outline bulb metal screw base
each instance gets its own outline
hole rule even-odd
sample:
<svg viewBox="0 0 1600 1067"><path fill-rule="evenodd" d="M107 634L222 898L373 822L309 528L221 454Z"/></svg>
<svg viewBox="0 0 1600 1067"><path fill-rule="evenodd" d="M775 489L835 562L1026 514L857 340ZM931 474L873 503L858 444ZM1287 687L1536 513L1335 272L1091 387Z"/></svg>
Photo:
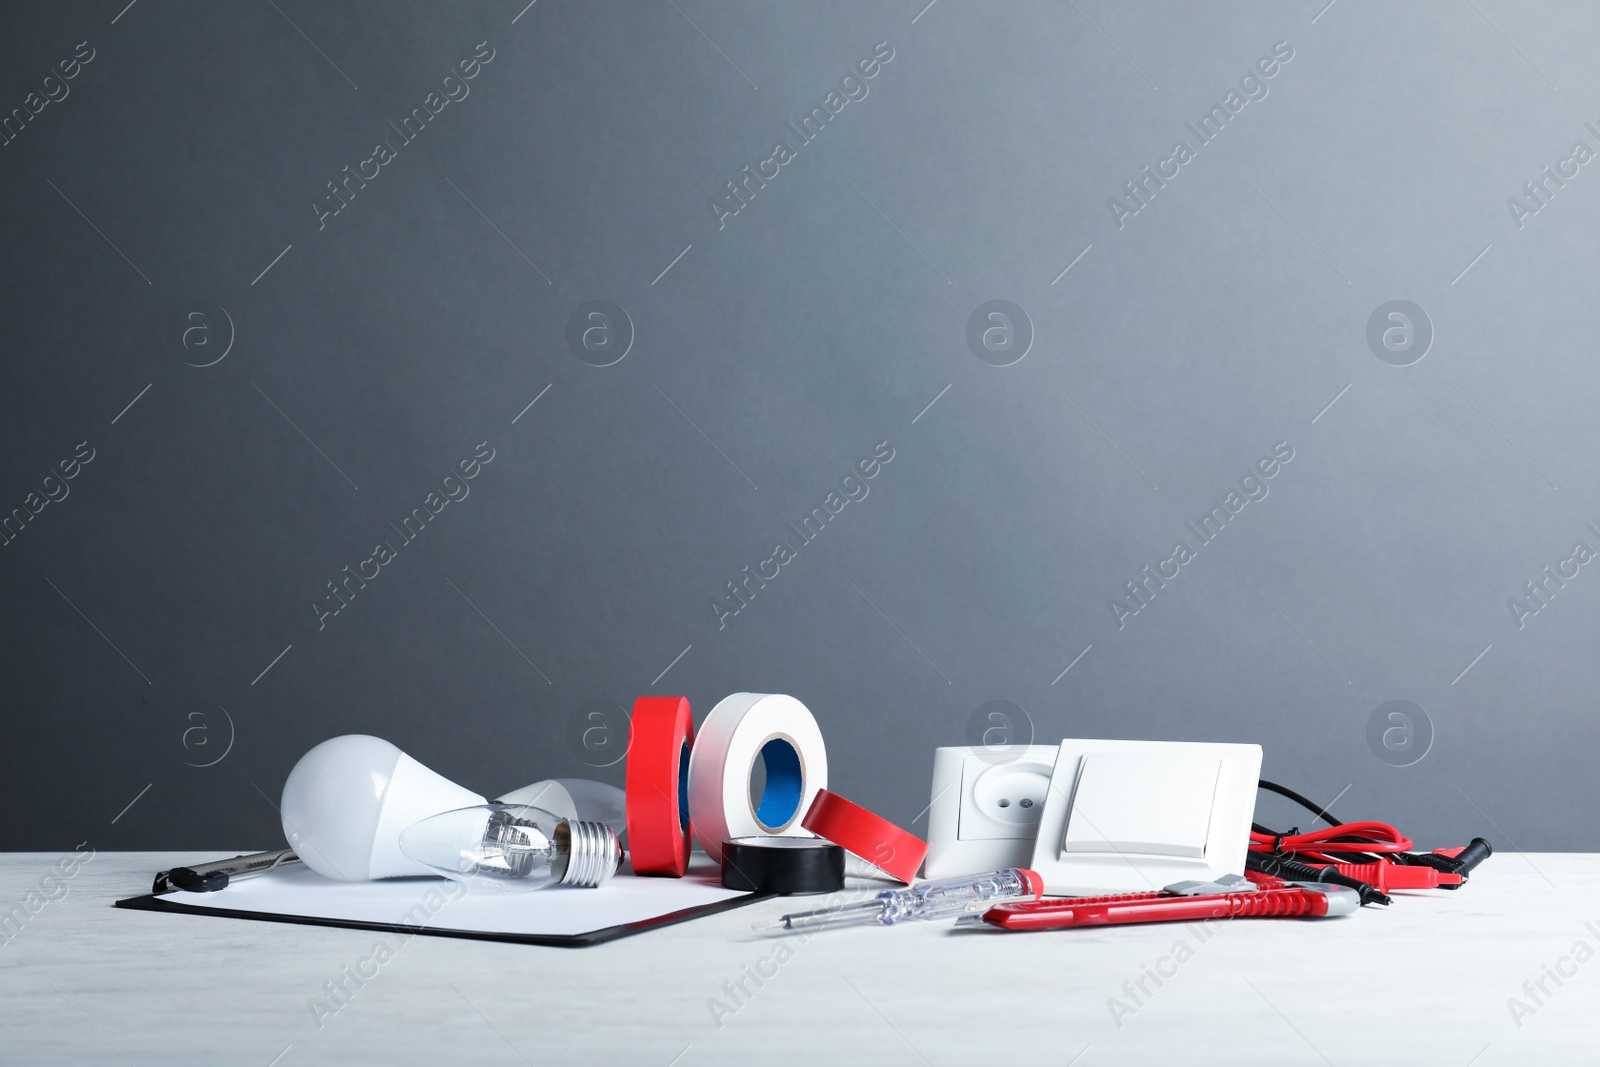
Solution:
<svg viewBox="0 0 1600 1067"><path fill-rule="evenodd" d="M623 853L618 836L609 826L600 822L571 820L562 823L556 828L555 839L558 850L564 845L568 864L558 884L576 887L597 887L611 878L621 864Z"/></svg>

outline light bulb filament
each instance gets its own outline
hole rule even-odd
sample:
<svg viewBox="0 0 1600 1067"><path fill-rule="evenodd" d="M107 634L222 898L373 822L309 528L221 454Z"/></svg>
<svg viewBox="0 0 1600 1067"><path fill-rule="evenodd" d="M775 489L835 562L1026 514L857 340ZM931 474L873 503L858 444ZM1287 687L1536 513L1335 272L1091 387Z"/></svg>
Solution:
<svg viewBox="0 0 1600 1067"><path fill-rule="evenodd" d="M489 817L478 855L463 854L463 874L475 867L483 873L509 878L525 878L536 870L546 870L552 858L552 842L534 822L515 817L508 810L498 809Z"/></svg>

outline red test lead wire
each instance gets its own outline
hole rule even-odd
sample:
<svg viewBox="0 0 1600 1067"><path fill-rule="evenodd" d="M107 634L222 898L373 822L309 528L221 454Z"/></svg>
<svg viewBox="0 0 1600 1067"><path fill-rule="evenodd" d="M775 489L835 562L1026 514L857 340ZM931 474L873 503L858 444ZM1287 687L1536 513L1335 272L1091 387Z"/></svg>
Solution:
<svg viewBox="0 0 1600 1067"><path fill-rule="evenodd" d="M1475 838L1465 847L1436 849L1430 854L1412 852L1413 842L1390 824L1372 821L1341 823L1324 808L1287 787L1262 779L1259 787L1280 795L1313 812L1329 828L1307 833L1278 834L1256 823L1251 834L1247 866L1279 874L1291 870L1295 879L1309 879L1320 869L1326 878L1351 884L1368 903L1388 903L1386 892L1392 889L1457 889L1465 884L1470 873L1494 852L1491 844L1482 838Z"/></svg>
<svg viewBox="0 0 1600 1067"><path fill-rule="evenodd" d="M1328 854L1346 855L1354 853L1383 855L1408 852L1414 847L1413 842L1390 824L1372 821L1343 824L1314 832L1279 835L1253 831L1250 836L1250 849L1257 852L1289 854L1318 857Z"/></svg>
<svg viewBox="0 0 1600 1067"><path fill-rule="evenodd" d="M1437 870L1431 867L1406 865L1383 860L1363 864L1339 863L1330 864L1341 874L1365 882L1386 893L1391 890L1453 888L1460 886L1465 881L1461 875Z"/></svg>

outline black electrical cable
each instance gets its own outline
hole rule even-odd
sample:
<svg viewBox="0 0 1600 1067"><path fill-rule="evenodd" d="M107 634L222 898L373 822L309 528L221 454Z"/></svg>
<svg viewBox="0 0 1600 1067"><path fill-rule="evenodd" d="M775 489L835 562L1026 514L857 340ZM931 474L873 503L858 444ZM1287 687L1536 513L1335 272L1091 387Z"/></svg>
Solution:
<svg viewBox="0 0 1600 1067"><path fill-rule="evenodd" d="M1342 821L1333 816L1327 809L1316 804L1304 796L1293 790L1281 785L1261 778L1258 782L1258 787L1280 795L1300 805L1310 811L1330 826L1337 826L1342 825ZM1273 831L1261 830L1270 834Z"/></svg>

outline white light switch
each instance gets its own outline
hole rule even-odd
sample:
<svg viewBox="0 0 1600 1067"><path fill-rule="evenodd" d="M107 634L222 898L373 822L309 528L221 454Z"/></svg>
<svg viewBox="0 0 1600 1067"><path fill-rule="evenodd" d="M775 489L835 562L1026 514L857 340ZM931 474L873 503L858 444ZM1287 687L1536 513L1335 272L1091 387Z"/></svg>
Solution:
<svg viewBox="0 0 1600 1067"><path fill-rule="evenodd" d="M1121 753L1093 753L1083 757L1062 843L1062 853L1105 853L1204 858L1220 763L1219 759L1192 756Z"/></svg>
<svg viewBox="0 0 1600 1067"><path fill-rule="evenodd" d="M1029 866L1042 876L1047 894L1083 894L1154 890L1182 880L1212 881L1221 876L1243 874L1262 754L1258 745L1070 738L1059 745Z"/></svg>

